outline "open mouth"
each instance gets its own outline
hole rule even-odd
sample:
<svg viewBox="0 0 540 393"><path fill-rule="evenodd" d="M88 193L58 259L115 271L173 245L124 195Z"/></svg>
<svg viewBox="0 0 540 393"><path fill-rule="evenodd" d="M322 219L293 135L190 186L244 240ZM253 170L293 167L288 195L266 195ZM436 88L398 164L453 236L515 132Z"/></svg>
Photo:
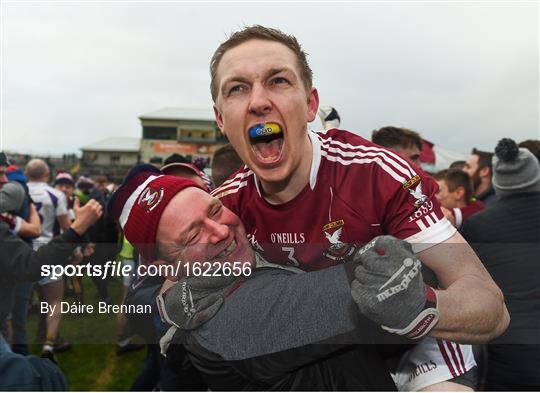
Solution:
<svg viewBox="0 0 540 393"><path fill-rule="evenodd" d="M283 131L280 125L276 123L261 123L263 124L258 124L252 127L248 130L251 147L258 160L264 163L273 163L280 160L282 151L284 136Z"/></svg>
<svg viewBox="0 0 540 393"><path fill-rule="evenodd" d="M228 247L217 255L216 256L215 258L218 259L222 259L228 257L235 249L237 245L236 241L234 240L233 240Z"/></svg>

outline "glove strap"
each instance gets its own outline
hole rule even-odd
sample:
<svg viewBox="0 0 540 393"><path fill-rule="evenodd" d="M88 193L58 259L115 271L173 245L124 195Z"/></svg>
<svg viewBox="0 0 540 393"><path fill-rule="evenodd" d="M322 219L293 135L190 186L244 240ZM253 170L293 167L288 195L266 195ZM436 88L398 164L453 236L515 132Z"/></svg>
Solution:
<svg viewBox="0 0 540 393"><path fill-rule="evenodd" d="M172 287L172 286L168 288L168 289L161 293L156 297L156 301L157 307L160 317L163 322L176 327L181 328L169 317L165 307L165 299L167 295L167 294Z"/></svg>
<svg viewBox="0 0 540 393"><path fill-rule="evenodd" d="M426 298L426 302L423 309L409 325L402 329L396 329L385 326L380 326L385 330L393 334L404 335L411 339L415 340L425 336L434 328L439 320L440 314L437 305L437 295L433 288L425 284Z"/></svg>

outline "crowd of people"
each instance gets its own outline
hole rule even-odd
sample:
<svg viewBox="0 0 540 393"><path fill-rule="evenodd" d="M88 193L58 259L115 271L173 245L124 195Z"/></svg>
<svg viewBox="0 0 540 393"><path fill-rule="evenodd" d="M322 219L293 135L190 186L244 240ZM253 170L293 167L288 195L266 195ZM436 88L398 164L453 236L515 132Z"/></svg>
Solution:
<svg viewBox="0 0 540 393"><path fill-rule="evenodd" d="M335 109L319 111L319 98L305 53L295 37L261 25L240 29L219 46L211 61L211 92L217 124L230 143L214 153L209 177L204 170L205 161L192 162L175 153L160 166L140 164L131 169L119 186L108 184L106 179L80 176L76 182L68 171L59 171L52 180L47 163L36 158L27 163L24 171L10 164L6 155L0 155L0 240L3 244L2 267L12 274L2 276L0 322L6 327L0 332L0 387L21 385L21 379L9 374L8 362L27 360L26 312L34 281L44 302L54 305L62 301L66 284L62 277L41 277L39 267L54 258L66 264L99 263L119 259L126 266L150 265L173 266L174 275L124 277L123 303L151 307L151 314L118 313L118 354L141 348L130 340L135 332L147 343L147 356L131 388L137 390L393 390L405 391L540 390L540 279L534 267L540 247L540 139L518 143L505 137L489 152L473 149L467 159L435 174L421 170L422 135L412 129L388 125L372 132L371 141L338 127L340 119ZM70 347L59 335L60 313L43 314L40 335L49 378L48 390L66 388L61 372L52 365L55 354ZM93 276L101 302L110 303L106 280ZM79 302L85 302L80 279L69 283ZM325 130L309 131L306 126L320 114ZM25 367L37 369L35 358Z"/></svg>

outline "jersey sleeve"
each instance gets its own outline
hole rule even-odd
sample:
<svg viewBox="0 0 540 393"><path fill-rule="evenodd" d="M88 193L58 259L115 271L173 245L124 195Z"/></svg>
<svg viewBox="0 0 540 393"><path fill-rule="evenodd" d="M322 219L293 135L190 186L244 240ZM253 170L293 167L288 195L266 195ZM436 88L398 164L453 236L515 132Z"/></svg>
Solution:
<svg viewBox="0 0 540 393"><path fill-rule="evenodd" d="M64 193L58 193L58 203L56 207L55 216L67 215L68 214L67 203L67 199Z"/></svg>
<svg viewBox="0 0 540 393"><path fill-rule="evenodd" d="M237 215L241 215L240 206L240 200L242 193L246 191L246 187L249 181L249 177L253 174L247 167L243 167L231 175L222 185L211 192L211 195L219 199L223 205Z"/></svg>
<svg viewBox="0 0 540 393"><path fill-rule="evenodd" d="M386 233L410 242L415 252L419 252L427 249L450 238L457 231L445 217L435 196L438 187L434 179L412 164L402 159L403 167L407 170L398 174L402 176L393 176L387 171L381 170L379 175L380 181L377 185L378 190L385 204L382 225Z"/></svg>

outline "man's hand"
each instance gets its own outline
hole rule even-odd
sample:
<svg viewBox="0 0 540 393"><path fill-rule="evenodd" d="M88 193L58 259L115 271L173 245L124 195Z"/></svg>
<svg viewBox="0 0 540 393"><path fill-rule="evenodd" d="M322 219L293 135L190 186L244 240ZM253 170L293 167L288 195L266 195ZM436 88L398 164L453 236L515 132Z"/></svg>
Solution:
<svg viewBox="0 0 540 393"><path fill-rule="evenodd" d="M421 269L421 263L412 251L411 244L390 236L378 236L356 253L353 260L357 265L354 271L354 279L351 285L352 295L362 314L380 325L384 329L393 333L407 336L414 339L424 336L435 326L439 317L435 291L430 287L424 284Z"/></svg>
<svg viewBox="0 0 540 393"><path fill-rule="evenodd" d="M71 228L81 236L89 229L89 227L96 223L102 214L102 206L96 200L92 199L83 207L78 210L76 217L74 221L71 225Z"/></svg>
<svg viewBox="0 0 540 393"><path fill-rule="evenodd" d="M10 230L15 231L19 226L20 228L20 222L21 218L9 213L0 213L0 220L1 220L7 223L10 229Z"/></svg>
<svg viewBox="0 0 540 393"><path fill-rule="evenodd" d="M94 254L95 250L95 243L90 242L86 244L82 252L82 256L86 258L91 256Z"/></svg>
<svg viewBox="0 0 540 393"><path fill-rule="evenodd" d="M212 318L220 308L231 285L237 277L231 276L216 276L214 277L198 276L192 277L185 277L157 297L157 303L160 314L163 321L185 330L190 330L195 329Z"/></svg>
<svg viewBox="0 0 540 393"><path fill-rule="evenodd" d="M450 221L453 226L456 226L456 220L453 211L442 206L441 205L441 209L445 217Z"/></svg>

